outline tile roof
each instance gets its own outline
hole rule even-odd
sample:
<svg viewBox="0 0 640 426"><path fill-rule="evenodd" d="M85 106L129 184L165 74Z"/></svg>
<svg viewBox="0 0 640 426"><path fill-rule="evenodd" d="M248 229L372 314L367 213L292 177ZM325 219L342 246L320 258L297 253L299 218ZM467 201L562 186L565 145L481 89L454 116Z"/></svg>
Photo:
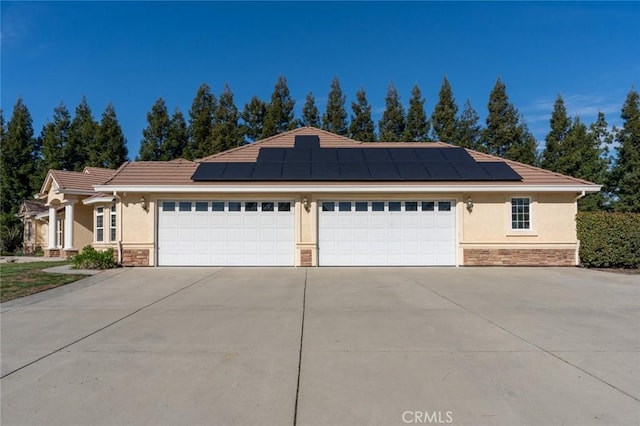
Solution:
<svg viewBox="0 0 640 426"><path fill-rule="evenodd" d="M42 213L48 211L48 209L43 202L28 200L24 200L20 208L20 216L37 214Z"/></svg>
<svg viewBox="0 0 640 426"><path fill-rule="evenodd" d="M86 167L83 172L55 170L50 170L49 172L57 184L60 190L67 190L89 192L94 192L93 185L97 185L103 183L110 178L116 173L116 170L93 167Z"/></svg>
<svg viewBox="0 0 640 426"><path fill-rule="evenodd" d="M285 148L294 146L295 137L301 135L318 135L320 140L320 146L325 148L356 147L362 148L435 147L439 148L454 146L443 142L360 142L313 127L302 127L294 130L197 160L193 162L182 159L166 162L130 162L123 164L113 177L104 184L109 185L211 185L216 183L208 182L195 182L190 179L200 162L255 162L261 147L273 148L278 147ZM523 179L515 182L495 182L501 185L574 185L595 185L590 182L487 154L467 149L470 155L478 162L491 161L503 161L515 170ZM436 186L444 184L451 185L486 185L488 182L406 182L405 185L431 185ZM340 185L340 182L332 182L331 185ZM380 185L380 182L372 182L371 185Z"/></svg>

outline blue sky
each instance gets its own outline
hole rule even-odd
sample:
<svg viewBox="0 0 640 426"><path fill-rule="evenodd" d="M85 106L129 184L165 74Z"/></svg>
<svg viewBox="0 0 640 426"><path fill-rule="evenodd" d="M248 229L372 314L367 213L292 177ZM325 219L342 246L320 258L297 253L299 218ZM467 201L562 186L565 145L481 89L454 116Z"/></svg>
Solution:
<svg viewBox="0 0 640 426"><path fill-rule="evenodd" d="M498 76L504 80L511 100L523 115L538 140L543 142L556 94L563 94L570 114L579 116L588 123L602 110L611 124L620 124L620 109L630 88L640 86L640 2L457 3L339 3L288 2L284 3L65 2L53 3L1 1L1 105L7 121L18 96L22 96L33 117L36 135L53 114L53 110L62 100L72 112L85 95L97 121L109 101L113 103L126 136L131 158L137 154L147 114L157 97L163 97L172 111L178 107L186 116L198 87L206 81L217 95L228 82L240 110L253 94L268 101L279 73L286 77L299 115L306 93L313 91L322 112L333 76L338 75L349 106L360 86L365 89L377 122L382 113L387 85L393 80L406 106L412 85L419 84L427 100L426 111L431 115L443 77L448 76L460 109L468 97L484 121L488 96Z"/></svg>

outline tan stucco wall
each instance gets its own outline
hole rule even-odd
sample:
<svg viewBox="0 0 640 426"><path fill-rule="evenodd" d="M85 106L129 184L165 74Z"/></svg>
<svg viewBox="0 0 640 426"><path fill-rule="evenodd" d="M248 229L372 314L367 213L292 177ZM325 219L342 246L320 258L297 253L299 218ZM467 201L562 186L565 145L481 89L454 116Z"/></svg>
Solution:
<svg viewBox="0 0 640 426"><path fill-rule="evenodd" d="M80 202L77 202L74 206L74 248L80 250L93 242L93 207L84 205Z"/></svg>
<svg viewBox="0 0 640 426"><path fill-rule="evenodd" d="M136 249L149 249L150 263L155 266L156 219L158 200L295 200L295 216L296 266L300 265L301 250L312 250L312 265L317 265L317 251L318 201L325 200L390 200L411 201L434 200L453 200L456 206L458 253L458 263L463 264L463 248L565 248L576 249L575 215L576 211L575 194L547 193L456 193L434 194L418 193L394 194L380 193L343 194L327 193L305 193L293 194L281 193L263 194L259 193L245 194L212 193L208 194L138 194L121 195L118 204L118 234L121 239L123 248ZM532 231L510 231L510 197L530 197L532 201ZM465 202L470 196L474 205L472 212L467 211ZM311 208L306 212L302 202L306 197ZM147 211L141 207L141 196L148 205Z"/></svg>

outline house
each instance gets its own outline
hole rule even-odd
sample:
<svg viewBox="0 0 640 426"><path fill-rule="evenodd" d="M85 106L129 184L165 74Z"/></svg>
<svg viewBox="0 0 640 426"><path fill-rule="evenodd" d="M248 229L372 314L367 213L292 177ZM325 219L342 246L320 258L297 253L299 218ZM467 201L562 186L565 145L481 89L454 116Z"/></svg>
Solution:
<svg viewBox="0 0 640 426"><path fill-rule="evenodd" d="M46 245L48 228L48 223L45 219L48 210L42 202L28 200L24 200L19 209L18 216L23 221L23 234L22 251L24 255L32 255L37 252L41 252Z"/></svg>
<svg viewBox="0 0 640 426"><path fill-rule="evenodd" d="M57 227L49 227L47 255L70 255L89 242L98 249L113 247L121 263L134 266L217 265L270 266L435 265L458 266L491 265L576 265L578 246L575 218L578 198L600 190L600 185L444 143L362 143L312 127L304 127L192 162L182 159L165 162L125 162L116 172L89 168L83 173L50 171L40 195L49 208L49 223L56 222Z"/></svg>

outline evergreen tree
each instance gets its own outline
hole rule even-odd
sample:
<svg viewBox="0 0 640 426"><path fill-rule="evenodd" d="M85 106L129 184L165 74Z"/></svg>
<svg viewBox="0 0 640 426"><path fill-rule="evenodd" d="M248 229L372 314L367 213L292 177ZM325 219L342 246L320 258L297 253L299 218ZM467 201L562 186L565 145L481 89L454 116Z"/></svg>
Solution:
<svg viewBox="0 0 640 426"><path fill-rule="evenodd" d="M353 113L351 118L351 122L349 132L349 137L355 140L366 142L371 142L376 141L376 137L374 123L371 116L372 108L366 98L365 90L361 88L356 94L356 98L357 102L352 102L352 109Z"/></svg>
<svg viewBox="0 0 640 426"><path fill-rule="evenodd" d="M380 141L396 142L401 141L406 127L406 120L404 110L397 91L394 84L390 82L385 100L386 104L385 110L381 119L378 124L380 133Z"/></svg>
<svg viewBox="0 0 640 426"><path fill-rule="evenodd" d="M96 164L100 167L115 169L119 167L123 162L127 161L127 157L128 151L126 145L126 140L117 118L115 109L112 103L109 103L102 115L101 121L96 135L97 145L101 147L99 164Z"/></svg>
<svg viewBox="0 0 640 426"><path fill-rule="evenodd" d="M505 85L499 78L490 94L488 105L488 115L486 121L487 125L483 132L484 149L491 154L528 164L535 164L535 140L524 124L521 124L517 109L509 101Z"/></svg>
<svg viewBox="0 0 640 426"><path fill-rule="evenodd" d="M322 119L323 129L340 135L346 136L348 132L347 117L347 113L345 109L346 96L343 94L338 77L334 77L331 84L331 88L328 97L326 113L323 115Z"/></svg>
<svg viewBox="0 0 640 426"><path fill-rule="evenodd" d="M404 141L428 141L429 129L430 125L425 112L424 107L425 101L422 97L421 91L418 85L414 85L411 92L412 96L409 102L409 107L407 115L407 123L403 138Z"/></svg>
<svg viewBox="0 0 640 426"><path fill-rule="evenodd" d="M302 112L301 126L309 126L318 128L321 126L320 119L319 111L315 104L315 98L310 91L305 98L305 103Z"/></svg>
<svg viewBox="0 0 640 426"><path fill-rule="evenodd" d="M245 106L241 116L243 123L242 128L248 142L253 142L261 138L263 134L264 121L267 109L267 104L256 96L253 96L249 103L245 104Z"/></svg>
<svg viewBox="0 0 640 426"><path fill-rule="evenodd" d="M0 156L0 204L0 212L5 213L17 213L20 203L25 199L31 199L33 194L38 190L42 182L38 182L34 177L38 176L37 161L40 155L38 144L34 136L32 124L32 118L22 98L18 99L13 109L12 118L7 122L6 132L4 128L4 121L2 117L2 133Z"/></svg>
<svg viewBox="0 0 640 426"><path fill-rule="evenodd" d="M239 115L233 99L233 95L228 85L226 85L219 99L219 104L214 115L215 122L213 132L214 150L206 155L209 155L223 151L240 146L244 143L244 138L241 129L238 124Z"/></svg>
<svg viewBox="0 0 640 426"><path fill-rule="evenodd" d="M64 152L64 169L74 171L82 171L85 166L98 166L100 162L100 157L101 147L98 147L96 137L98 128L98 124L94 119L90 108L84 95L81 102L77 107L69 131L69 137Z"/></svg>
<svg viewBox="0 0 640 426"><path fill-rule="evenodd" d="M431 121L433 130L433 139L449 143L454 143L457 136L457 126L456 117L458 109L450 84L446 76L443 79L439 94L439 98L433 112Z"/></svg>
<svg viewBox="0 0 640 426"><path fill-rule="evenodd" d="M193 159L205 157L208 152L212 152L214 144L213 140L214 114L217 107L217 101L210 88L205 82L198 89L189 112L189 122L190 138L188 148L184 155L189 159Z"/></svg>
<svg viewBox="0 0 640 426"><path fill-rule="evenodd" d="M262 138L266 138L295 128L297 124L294 118L294 108L295 102L290 95L285 76L280 75L276 83L271 97L271 101L267 108L264 122Z"/></svg>
<svg viewBox="0 0 640 426"><path fill-rule="evenodd" d="M165 102L161 97L153 105L151 110L147 115L148 126L143 131L143 138L140 145L139 154L137 160L144 161L157 161L162 160L165 156L163 151L167 140L170 126L170 120Z"/></svg>
<svg viewBox="0 0 640 426"><path fill-rule="evenodd" d="M456 144L461 147L476 150L481 150L481 137L482 131L479 122L479 116L472 106L469 99L467 99L457 124L458 135L456 139Z"/></svg>
<svg viewBox="0 0 640 426"><path fill-rule="evenodd" d="M71 124L71 117L69 111L62 102L60 105L54 109L53 122L45 124L41 133L43 146L44 167L47 171L50 169L62 170L65 166L65 160L64 156L69 139L69 135Z"/></svg>
<svg viewBox="0 0 640 426"><path fill-rule="evenodd" d="M160 148L160 160L168 161L183 157L189 141L189 133L185 118L181 111L177 108L176 108L170 119L165 142Z"/></svg>
<svg viewBox="0 0 640 426"><path fill-rule="evenodd" d="M623 127L618 131L616 139L619 143L618 152L618 159L612 171L612 186L618 198L614 206L617 211L640 212L640 94L633 88L628 94L622 109Z"/></svg>
<svg viewBox="0 0 640 426"><path fill-rule="evenodd" d="M596 121L590 125L585 139L580 142L583 150L581 154L581 166L578 177L600 184L606 184L608 180L610 160L608 154L608 146L613 142L613 136L609 131L607 122L604 113L599 112ZM578 206L580 210L589 211L603 210L609 202L608 194L605 188L599 192L594 194L589 194L578 200Z"/></svg>
<svg viewBox="0 0 640 426"><path fill-rule="evenodd" d="M564 155L563 148L564 142L571 128L571 121L567 114L566 108L562 96L558 95L554 107L550 121L550 130L545 139L545 148L543 152L541 166L546 169L553 171L558 171L558 159Z"/></svg>

